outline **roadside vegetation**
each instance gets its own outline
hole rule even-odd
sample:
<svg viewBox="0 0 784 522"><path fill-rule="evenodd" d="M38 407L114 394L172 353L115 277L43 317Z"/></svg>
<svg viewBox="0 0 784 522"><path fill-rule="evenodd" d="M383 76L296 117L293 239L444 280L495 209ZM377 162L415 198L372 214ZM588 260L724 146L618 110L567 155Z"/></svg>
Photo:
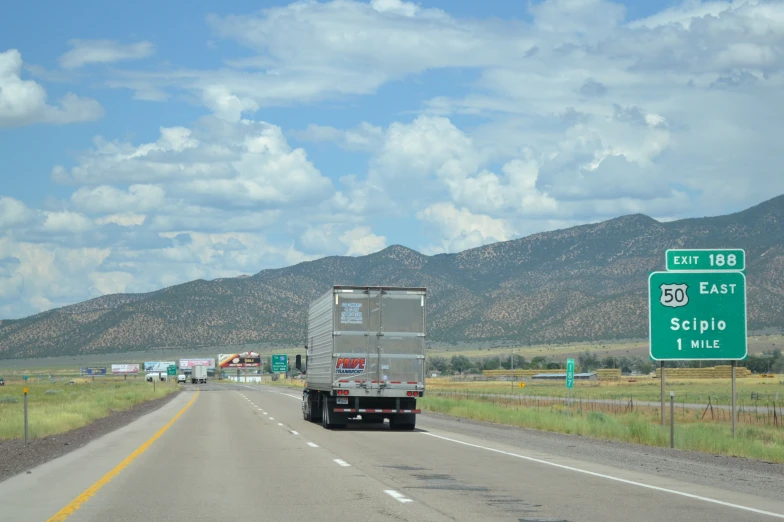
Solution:
<svg viewBox="0 0 784 522"><path fill-rule="evenodd" d="M112 413L127 410L142 403L167 396L178 391L175 381L150 383L140 378L124 380L110 377L99 377L94 380L74 378L74 385L64 379L56 382L32 380L26 384L20 380L6 381L5 386L0 387L0 440L24 438L23 388L28 387L28 433L30 438L38 438L58 434L85 426Z"/></svg>
<svg viewBox="0 0 784 522"><path fill-rule="evenodd" d="M567 392L563 381L538 381L525 378L525 388L520 388L521 378L514 381L462 381L449 378L429 378L427 382L428 391L432 393L436 392L445 396L453 394L468 398L472 396L499 395L566 398ZM572 400L612 400L625 403L631 401L651 401L655 402L660 400L660 379L644 376L625 376L619 381L576 381L571 393ZM665 370L665 385L667 394L674 391L676 404L698 404L707 406L709 402L714 406L729 406L731 399L731 379L667 379ZM738 397L738 405L748 409L757 406L772 406L774 400L778 406L784 406L784 375L771 378L753 377L737 379L736 386Z"/></svg>
<svg viewBox="0 0 784 522"><path fill-rule="evenodd" d="M563 404L542 404L538 406L522 406L516 404L473 399L462 399L434 396L427 396L419 400L419 405L425 410L464 418L501 424L590 437L600 439L664 447L669 446L669 426L661 427L659 423L659 410L655 408L637 408L633 411L611 413L573 406L570 410ZM681 410L675 421L675 449L742 457L784 464L784 429L775 426L738 424L736 437L732 438L731 425L728 421L703 420L700 412Z"/></svg>

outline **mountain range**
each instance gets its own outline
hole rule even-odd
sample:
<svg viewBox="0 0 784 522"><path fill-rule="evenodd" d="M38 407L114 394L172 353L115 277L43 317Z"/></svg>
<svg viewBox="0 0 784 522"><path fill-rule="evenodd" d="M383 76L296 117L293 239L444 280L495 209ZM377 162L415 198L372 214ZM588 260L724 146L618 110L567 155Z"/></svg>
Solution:
<svg viewBox="0 0 784 522"><path fill-rule="evenodd" d="M0 321L0 358L54 356L146 350L157 347L223 346L262 343L302 345L306 336L307 305L334 284L428 287L428 339L454 344L480 342L524 344L647 338L647 278L650 271L663 270L667 248L745 248L747 257L748 327L753 331L784 328L784 195L730 215L663 222L638 214L483 246L454 254L424 255L399 244L360 258L334 256L247 276L209 281L198 280L148 293L109 295L16 320Z"/></svg>

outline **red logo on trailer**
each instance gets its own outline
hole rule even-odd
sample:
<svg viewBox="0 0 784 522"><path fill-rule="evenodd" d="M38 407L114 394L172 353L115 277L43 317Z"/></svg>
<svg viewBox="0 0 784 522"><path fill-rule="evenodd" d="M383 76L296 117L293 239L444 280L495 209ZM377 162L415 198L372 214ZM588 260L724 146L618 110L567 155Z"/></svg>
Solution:
<svg viewBox="0 0 784 522"><path fill-rule="evenodd" d="M337 359L336 366L336 373L341 374L360 374L365 372L365 358L354 358L342 357Z"/></svg>

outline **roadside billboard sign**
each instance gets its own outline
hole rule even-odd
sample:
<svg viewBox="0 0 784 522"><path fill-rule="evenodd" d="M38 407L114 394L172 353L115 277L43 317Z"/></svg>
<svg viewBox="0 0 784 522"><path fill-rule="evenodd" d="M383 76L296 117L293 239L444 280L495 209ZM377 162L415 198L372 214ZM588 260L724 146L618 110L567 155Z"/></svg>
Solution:
<svg viewBox="0 0 784 522"><path fill-rule="evenodd" d="M175 361L167 361L163 362L144 362L144 372L161 373L165 373L170 365L176 365Z"/></svg>
<svg viewBox="0 0 784 522"><path fill-rule="evenodd" d="M96 367L89 367L85 368L82 368L82 373L86 375L106 375L107 373L107 368L103 367L100 368Z"/></svg>
<svg viewBox="0 0 784 522"><path fill-rule="evenodd" d="M140 370L140 366L137 362L133 364L111 364L111 373L116 375L117 374L138 374Z"/></svg>
<svg viewBox="0 0 784 522"><path fill-rule="evenodd" d="M189 359L180 359L179 364L179 368L183 370L192 368L195 366L206 366L210 370L214 370L216 367L216 362L215 358L191 358Z"/></svg>
<svg viewBox="0 0 784 522"><path fill-rule="evenodd" d="M220 368L240 368L259 367L261 364L260 356L257 352L247 352L228 354L218 354L218 363Z"/></svg>

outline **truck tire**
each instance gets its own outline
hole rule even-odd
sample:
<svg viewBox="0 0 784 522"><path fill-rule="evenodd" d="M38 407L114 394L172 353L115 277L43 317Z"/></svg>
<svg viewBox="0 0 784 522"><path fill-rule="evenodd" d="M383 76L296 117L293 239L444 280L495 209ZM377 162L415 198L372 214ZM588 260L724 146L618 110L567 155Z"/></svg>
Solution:
<svg viewBox="0 0 784 522"><path fill-rule="evenodd" d="M336 424L331 422L331 419L328 402L325 401L324 405L322 407L322 426L326 429L330 430L337 429L341 429L347 426L344 424Z"/></svg>
<svg viewBox="0 0 784 522"><path fill-rule="evenodd" d="M412 431L415 429L416 421L416 414L398 414L390 418L390 429L396 431Z"/></svg>

